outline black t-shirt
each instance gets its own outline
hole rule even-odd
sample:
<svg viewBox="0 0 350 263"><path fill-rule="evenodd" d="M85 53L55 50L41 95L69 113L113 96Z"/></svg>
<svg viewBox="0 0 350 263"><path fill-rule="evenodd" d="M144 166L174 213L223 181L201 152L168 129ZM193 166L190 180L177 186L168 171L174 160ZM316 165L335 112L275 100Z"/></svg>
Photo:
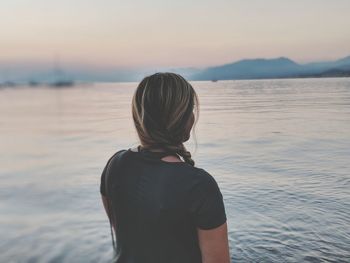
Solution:
<svg viewBox="0 0 350 263"><path fill-rule="evenodd" d="M101 178L100 192L112 200L112 206L115 212L116 222L117 227L116 232L117 256L116 262L121 263L196 263L202 262L196 228L205 229L213 229L226 222L226 216L223 198L217 183L213 177L203 169L192 166L184 162L168 162L161 160L161 156L149 151L142 151L136 152L129 149L119 151L110 158L103 171ZM107 166L113 157L109 170L108 191L106 191L105 182ZM115 162L115 157L124 152L119 162Z"/></svg>

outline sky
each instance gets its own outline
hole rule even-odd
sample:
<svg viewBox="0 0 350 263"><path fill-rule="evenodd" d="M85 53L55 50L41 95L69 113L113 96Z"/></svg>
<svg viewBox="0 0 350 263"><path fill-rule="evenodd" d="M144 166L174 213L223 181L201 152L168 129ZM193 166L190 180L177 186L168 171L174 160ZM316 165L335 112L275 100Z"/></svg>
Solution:
<svg viewBox="0 0 350 263"><path fill-rule="evenodd" d="M350 55L350 0L217 0L213 1L203 0L83 0L0 0L0 64L43 65L50 63L57 57L64 64L88 66L92 68L101 69L113 67L127 69L155 67L205 67L228 63L246 58L269 58L285 56L301 63L336 59Z"/></svg>

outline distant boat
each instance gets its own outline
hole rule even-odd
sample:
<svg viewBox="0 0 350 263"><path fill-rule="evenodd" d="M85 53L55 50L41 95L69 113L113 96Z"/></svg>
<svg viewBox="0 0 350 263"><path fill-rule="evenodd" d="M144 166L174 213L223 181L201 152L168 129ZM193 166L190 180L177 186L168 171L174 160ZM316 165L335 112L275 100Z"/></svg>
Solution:
<svg viewBox="0 0 350 263"><path fill-rule="evenodd" d="M213 82L217 82L219 80L215 79L210 80Z"/></svg>
<svg viewBox="0 0 350 263"><path fill-rule="evenodd" d="M70 87L75 85L75 82L71 80L60 80L56 81L50 84L50 86L59 88L60 87Z"/></svg>
<svg viewBox="0 0 350 263"><path fill-rule="evenodd" d="M1 86L6 87L14 87L18 85L14 82L10 81L6 81L2 83Z"/></svg>
<svg viewBox="0 0 350 263"><path fill-rule="evenodd" d="M59 59L57 56L54 65L54 78L55 80L51 83L49 83L49 86L57 88L70 87L74 86L75 84L76 83L72 80L65 77L64 78L64 73L61 68L60 66Z"/></svg>
<svg viewBox="0 0 350 263"><path fill-rule="evenodd" d="M34 80L32 80L28 82L28 85L32 87L36 87L36 86L40 85L40 83Z"/></svg>

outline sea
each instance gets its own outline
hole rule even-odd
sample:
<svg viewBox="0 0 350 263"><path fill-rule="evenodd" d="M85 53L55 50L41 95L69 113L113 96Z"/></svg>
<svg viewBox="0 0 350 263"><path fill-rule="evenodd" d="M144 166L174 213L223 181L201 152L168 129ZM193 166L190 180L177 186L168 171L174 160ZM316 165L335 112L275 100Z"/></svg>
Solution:
<svg viewBox="0 0 350 263"><path fill-rule="evenodd" d="M350 78L330 78L326 79L307 79L200 81L191 82L200 99L200 115L193 135L186 145L192 154L197 166L206 170L216 179L224 198L227 219L231 262L350 262ZM113 252L108 221L102 205L99 189L101 173L108 159L118 150L137 146L139 142L133 124L131 114L131 99L138 83L101 83L78 85L67 88L50 88L45 86L0 88L0 262L9 263L110 262Z"/></svg>

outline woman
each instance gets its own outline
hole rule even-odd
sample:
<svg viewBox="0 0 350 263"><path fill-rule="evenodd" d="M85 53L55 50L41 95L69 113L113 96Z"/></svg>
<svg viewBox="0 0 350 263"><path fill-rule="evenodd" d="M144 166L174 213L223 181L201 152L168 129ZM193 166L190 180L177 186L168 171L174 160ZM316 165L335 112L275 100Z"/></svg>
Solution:
<svg viewBox="0 0 350 263"><path fill-rule="evenodd" d="M195 167L189 151L187 151L183 143L189 139L192 127L198 118L198 98L192 86L182 76L172 73L157 73L143 79L138 86L134 94L132 102L132 116L141 144L137 147L119 151L110 158L101 176L101 193L104 206L110 220L113 245L116 250L115 262L152 263L195 263L199 262L208 263L226 263L230 261L227 231L226 215L222 195L214 178L202 168ZM116 239L114 243L114 232Z"/></svg>

